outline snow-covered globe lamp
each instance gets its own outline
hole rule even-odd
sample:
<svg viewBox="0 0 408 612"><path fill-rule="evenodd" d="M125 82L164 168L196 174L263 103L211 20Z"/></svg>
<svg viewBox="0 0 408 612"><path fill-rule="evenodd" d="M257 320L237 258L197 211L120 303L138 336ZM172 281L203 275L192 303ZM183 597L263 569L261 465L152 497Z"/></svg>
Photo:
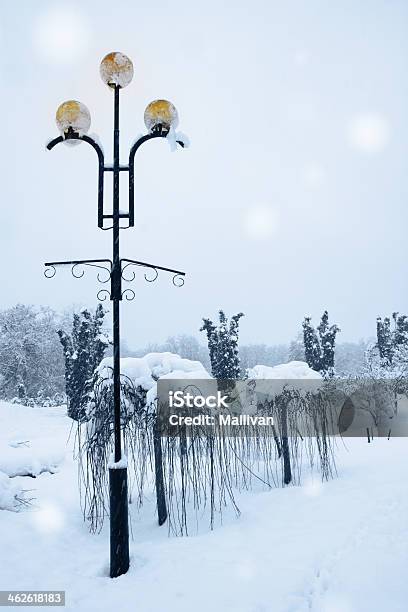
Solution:
<svg viewBox="0 0 408 612"><path fill-rule="evenodd" d="M120 88L124 88L131 82L134 73L132 61L125 55L119 52L111 52L104 57L100 65L100 74L102 79L108 86L113 88L117 86Z"/></svg>
<svg viewBox="0 0 408 612"><path fill-rule="evenodd" d="M56 124L62 136L66 137L69 133L71 131L81 136L87 133L91 124L91 117L88 108L83 104L75 100L69 100L62 103L58 108L56 114ZM65 139L66 144L78 144L82 141L75 139Z"/></svg>
<svg viewBox="0 0 408 612"><path fill-rule="evenodd" d="M163 129L168 132L171 128L175 129L178 124L178 114L174 105L170 102L166 100L154 100L146 107L144 115L144 121L146 126L150 133L152 133L160 129Z"/></svg>

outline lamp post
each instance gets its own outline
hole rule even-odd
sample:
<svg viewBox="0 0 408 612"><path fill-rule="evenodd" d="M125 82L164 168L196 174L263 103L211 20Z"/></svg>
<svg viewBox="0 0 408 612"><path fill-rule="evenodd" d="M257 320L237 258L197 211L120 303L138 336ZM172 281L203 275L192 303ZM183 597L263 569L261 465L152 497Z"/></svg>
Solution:
<svg viewBox="0 0 408 612"><path fill-rule="evenodd" d="M134 227L134 156L143 143L155 138L165 138L171 134L180 146L184 148L184 141L175 139L174 130L178 122L177 111L171 103L165 100L156 100L146 107L144 118L148 133L140 138L131 146L127 165L120 165L119 142L119 91L131 82L133 75L133 66L131 60L121 53L115 52L107 55L101 62L100 73L103 80L114 92L113 165L106 165L103 152L96 140L86 135L90 125L90 115L88 109L79 102L71 100L63 103L57 110L56 119L61 135L48 143L47 149L51 151L58 143L75 144L86 142L95 150L98 158L98 227L103 230L113 230L112 259L100 259L78 260L46 263L45 277L50 278L55 275L57 266L71 266L71 273L77 278L84 276L83 266L89 266L108 271L108 278L103 279L98 273L99 282L110 282L110 290L101 289L96 296L102 301L108 298L113 302L113 406L114 462L109 468L110 514L110 577L116 577L127 572L129 565L129 548L127 470L126 460L122 455L120 357L120 303L123 297L131 301L135 296L133 289L122 289L122 281L130 282L135 279L135 273L130 277L124 274L125 269L132 266L153 270L154 278L144 278L152 283L157 277L160 270L173 274L173 284L180 287L184 282L184 272L135 260L120 257L120 230ZM107 172L113 173L113 205L111 214L104 214L104 177ZM120 172L127 172L129 177L128 211L123 212L120 207ZM127 225L121 226L122 219L127 221Z"/></svg>

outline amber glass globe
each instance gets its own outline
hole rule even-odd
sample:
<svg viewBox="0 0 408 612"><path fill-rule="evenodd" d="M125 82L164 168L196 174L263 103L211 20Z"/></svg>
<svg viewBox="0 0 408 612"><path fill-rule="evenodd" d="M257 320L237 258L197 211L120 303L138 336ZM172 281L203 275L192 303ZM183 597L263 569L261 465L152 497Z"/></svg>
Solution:
<svg viewBox="0 0 408 612"><path fill-rule="evenodd" d="M104 57L100 65L100 74L103 81L110 87L118 86L122 88L126 87L131 81L134 73L132 61L125 55L119 52L111 52Z"/></svg>
<svg viewBox="0 0 408 612"><path fill-rule="evenodd" d="M154 100L146 108L144 115L144 121L147 128L151 133L159 124L168 131L171 127L176 128L178 124L178 114L174 105L170 102L166 100Z"/></svg>
<svg viewBox="0 0 408 612"><path fill-rule="evenodd" d="M91 124L91 117L88 108L80 102L73 100L69 100L62 103L58 108L56 114L56 123L58 128L62 135L65 135L69 128L80 135L87 133Z"/></svg>

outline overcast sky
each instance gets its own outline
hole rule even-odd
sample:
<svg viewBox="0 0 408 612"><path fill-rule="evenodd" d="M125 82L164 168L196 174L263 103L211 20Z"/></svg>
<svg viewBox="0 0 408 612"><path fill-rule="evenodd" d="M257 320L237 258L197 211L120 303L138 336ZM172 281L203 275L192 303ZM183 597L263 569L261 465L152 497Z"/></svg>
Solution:
<svg viewBox="0 0 408 612"><path fill-rule="evenodd" d="M134 80L121 94L121 131L123 163L133 138L144 131L143 112L148 102L159 97L171 100L179 110L180 128L191 138L191 148L173 153L165 141L153 141L140 151L136 169L136 228L122 232L122 256L186 270L186 286L177 290L164 273L155 284L146 283L140 273L133 285L137 300L123 304L122 334L134 348L178 333L197 334L203 316L214 317L220 307L229 315L243 310L241 342L287 343L295 336L305 314L317 321L325 307L343 330L339 340L355 340L375 334L375 317L396 311L407 312L407 167L408 3L396 0L278 1L265 0L141 2L130 0L69 2L20 0L1 4L2 141L1 238L2 308L19 302L50 305L60 310L71 305L96 305L97 281L91 270L80 280L72 279L68 270L60 270L52 281L43 278L43 261L111 257L111 235L96 228L96 156L89 146L59 147L47 153L44 142L56 135L55 110L63 100L78 99L89 107L92 119L90 132L97 133L104 145L107 162L111 162L112 93L99 78L99 61L109 51L123 51L134 62ZM111 198L111 182L106 182L106 199ZM122 176L122 195L126 198L126 176Z"/></svg>

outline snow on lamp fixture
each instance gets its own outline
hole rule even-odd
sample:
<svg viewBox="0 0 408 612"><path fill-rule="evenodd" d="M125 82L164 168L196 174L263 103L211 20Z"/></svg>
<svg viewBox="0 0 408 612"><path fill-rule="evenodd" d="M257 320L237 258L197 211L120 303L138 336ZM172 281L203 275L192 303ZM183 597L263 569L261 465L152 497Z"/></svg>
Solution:
<svg viewBox="0 0 408 612"><path fill-rule="evenodd" d="M158 130L163 129L168 132L171 128L176 128L178 124L178 114L174 105L170 102L166 100L154 100L146 107L144 115L144 121L146 126L150 133L153 133Z"/></svg>
<svg viewBox="0 0 408 612"><path fill-rule="evenodd" d="M132 61L125 55L119 52L111 52L104 57L100 65L100 74L103 81L110 87L115 88L115 86L122 88L126 87L132 80L134 72Z"/></svg>
<svg viewBox="0 0 408 612"><path fill-rule="evenodd" d="M82 136L87 133L91 124L91 117L88 108L80 102L73 100L69 100L61 104L56 111L56 125L64 138L70 131ZM80 139L74 142L79 143Z"/></svg>

